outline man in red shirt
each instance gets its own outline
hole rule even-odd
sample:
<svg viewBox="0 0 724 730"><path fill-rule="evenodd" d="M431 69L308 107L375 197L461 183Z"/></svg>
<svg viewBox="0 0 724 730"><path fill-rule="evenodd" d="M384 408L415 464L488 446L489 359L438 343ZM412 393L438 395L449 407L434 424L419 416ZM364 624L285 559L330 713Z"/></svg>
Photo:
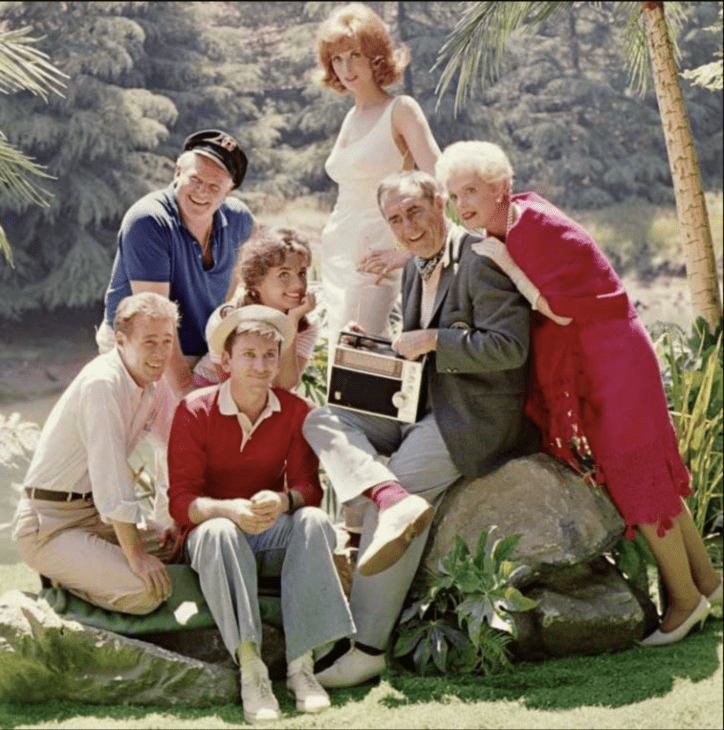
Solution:
<svg viewBox="0 0 724 730"><path fill-rule="evenodd" d="M259 652L262 634L257 592L257 575L281 575L283 621L288 665L287 687L296 697L296 709L315 713L331 705L327 694L314 677L312 649L355 632L354 624L333 563L335 532L325 512L318 508L322 494L318 476L318 461L302 434L301 427L309 409L305 401L285 390L270 387L279 367L279 356L294 340L294 328L285 314L267 307L254 305L232 310L209 334L209 346L222 353L222 366L231 377L222 384L195 391L180 403L173 422L169 446L169 509L176 520L190 531L185 548L190 564L199 575L201 587L227 648L241 667L241 696L247 722L277 719L280 710Z"/></svg>

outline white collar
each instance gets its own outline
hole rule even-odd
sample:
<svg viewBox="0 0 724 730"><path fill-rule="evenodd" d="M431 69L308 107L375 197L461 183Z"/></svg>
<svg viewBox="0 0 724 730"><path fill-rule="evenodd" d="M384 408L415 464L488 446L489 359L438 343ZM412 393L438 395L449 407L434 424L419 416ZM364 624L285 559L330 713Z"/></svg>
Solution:
<svg viewBox="0 0 724 730"><path fill-rule="evenodd" d="M235 416L239 422L242 432L242 439L240 447L241 452L256 429L265 419L270 417L273 413L281 411L281 405L277 396L271 388L268 389L267 403L257 419L253 424L248 416L239 410L231 394L231 381L227 380L219 387L219 399L218 401L220 413L225 416Z"/></svg>
<svg viewBox="0 0 724 730"><path fill-rule="evenodd" d="M139 386L133 378L126 366L117 347L114 347L107 355L122 374L122 376L131 396L136 402L140 402L144 393L148 393L150 397L154 395L158 382L148 383L145 387Z"/></svg>

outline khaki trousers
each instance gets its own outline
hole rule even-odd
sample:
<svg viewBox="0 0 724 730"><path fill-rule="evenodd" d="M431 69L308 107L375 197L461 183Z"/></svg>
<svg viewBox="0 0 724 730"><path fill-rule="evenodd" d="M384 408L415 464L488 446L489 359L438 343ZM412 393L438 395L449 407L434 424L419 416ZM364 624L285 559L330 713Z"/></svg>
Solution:
<svg viewBox="0 0 724 730"><path fill-rule="evenodd" d="M151 597L143 580L133 573L117 540L113 527L103 522L93 503L89 501L60 502L23 498L18 505L13 521L12 538L22 559L32 568L82 599L109 610L133 614L148 614L161 603ZM161 533L155 529L141 530L142 543L147 552L164 560L161 548Z"/></svg>

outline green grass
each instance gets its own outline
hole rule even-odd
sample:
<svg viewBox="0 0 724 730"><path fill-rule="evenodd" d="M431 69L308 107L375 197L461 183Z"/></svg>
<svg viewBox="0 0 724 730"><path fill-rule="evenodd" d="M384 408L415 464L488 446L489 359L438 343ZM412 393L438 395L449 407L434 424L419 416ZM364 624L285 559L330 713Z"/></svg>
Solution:
<svg viewBox="0 0 724 730"><path fill-rule="evenodd" d="M390 670L379 683L331 692L333 707L322 715L308 716L295 712L281 682L273 685L283 711L283 718L269 727L282 728L454 728L722 728L722 636L721 609L716 609L702 630L669 647L637 647L619 653L517 663L511 673L486 677L422 677L399 670ZM102 706L63 701L35 704L0 704L0 728L231 728L245 726L240 704L198 709L173 709L119 705ZM12 587L36 591L38 578L22 565L0 566L0 593Z"/></svg>

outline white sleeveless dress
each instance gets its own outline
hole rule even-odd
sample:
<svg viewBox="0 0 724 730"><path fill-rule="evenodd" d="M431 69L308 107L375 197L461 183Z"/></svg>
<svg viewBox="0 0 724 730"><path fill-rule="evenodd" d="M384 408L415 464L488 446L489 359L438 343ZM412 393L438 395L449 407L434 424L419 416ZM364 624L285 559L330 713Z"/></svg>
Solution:
<svg viewBox="0 0 724 730"><path fill-rule="evenodd" d="M396 96L389 103L372 129L362 139L341 148L338 139L325 164L326 173L339 185L337 202L321 235L322 262L321 267L322 286L327 315L329 346L336 344L339 332L350 320L354 320L370 334L388 335L389 314L400 293L401 270L397 270L386 276L380 285L374 285L375 275L356 272L357 264L364 255L373 250L395 248L395 238L379 210L376 198L378 186L386 176L402 170L403 158L393 139L391 116Z"/></svg>

